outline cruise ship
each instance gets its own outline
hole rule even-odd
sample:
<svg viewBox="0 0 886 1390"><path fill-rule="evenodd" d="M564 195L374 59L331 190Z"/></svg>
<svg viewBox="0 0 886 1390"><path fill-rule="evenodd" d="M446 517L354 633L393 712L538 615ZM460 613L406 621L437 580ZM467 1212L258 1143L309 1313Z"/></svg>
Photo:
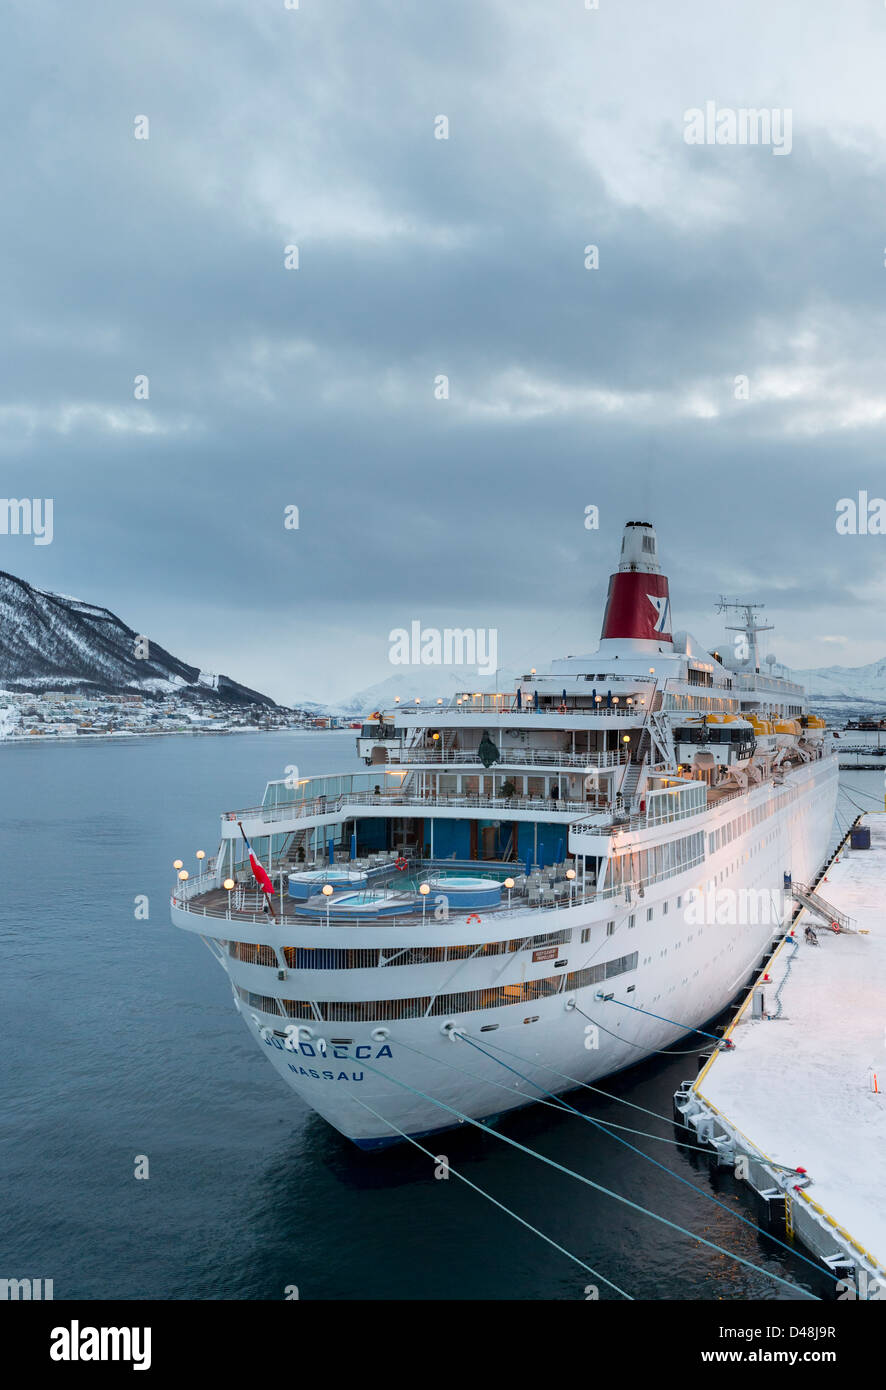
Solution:
<svg viewBox="0 0 886 1390"><path fill-rule="evenodd" d="M357 736L367 772L270 781L261 804L224 813L218 853L199 877L189 878L180 863L170 906L174 924L201 937L228 976L236 1008L264 1055L303 1102L364 1150L494 1117L636 1064L698 1030L736 996L789 918L789 883L813 881L828 852L839 772L824 721L809 713L801 686L760 669L755 605L747 605L727 654L707 651L686 632L671 632L669 589L652 524L628 521L609 589L598 649L527 672L512 690L461 695L372 713Z"/></svg>

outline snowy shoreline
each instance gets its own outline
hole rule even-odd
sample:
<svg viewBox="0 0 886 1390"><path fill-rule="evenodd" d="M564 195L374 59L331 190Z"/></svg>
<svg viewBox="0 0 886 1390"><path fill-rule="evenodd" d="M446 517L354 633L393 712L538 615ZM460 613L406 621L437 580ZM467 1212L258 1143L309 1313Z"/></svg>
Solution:
<svg viewBox="0 0 886 1390"><path fill-rule="evenodd" d="M334 730L295 725L267 729L248 727L225 729L207 729L129 730L96 733L32 735L0 737L0 748L9 746L64 743L68 744L151 737L208 736L219 736L245 734L262 734L288 732L325 733L349 732L353 735L353 730Z"/></svg>

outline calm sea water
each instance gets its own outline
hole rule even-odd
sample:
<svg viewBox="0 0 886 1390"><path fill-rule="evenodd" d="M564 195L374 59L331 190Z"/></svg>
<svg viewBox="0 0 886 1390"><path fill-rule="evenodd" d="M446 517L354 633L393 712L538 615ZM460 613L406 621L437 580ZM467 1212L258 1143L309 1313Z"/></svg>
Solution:
<svg viewBox="0 0 886 1390"><path fill-rule="evenodd" d="M349 732L165 738L0 748L0 862L3 866L0 1092L0 1170L3 1192L0 1277L53 1278L56 1298L279 1299L295 1284L302 1299L582 1299L591 1277L457 1180L435 1181L428 1159L406 1147L363 1155L302 1106L262 1058L234 1009L227 980L200 942L170 926L167 907L172 859L215 850L219 811L259 801L266 781L296 762L302 775L361 768ZM791 1298L793 1293L475 1130L447 1135L442 1145L453 1167L637 1298ZM669 1171L656 1168L589 1124L538 1105L501 1123L502 1132L772 1271L822 1292L811 1270L740 1223L733 1212L753 1215L731 1178L668 1143L624 1135ZM674 1089L696 1070L695 1049L687 1056L657 1058L606 1082L610 1092L669 1117ZM579 1091L569 1099L585 1112L673 1140L673 1126ZM848 793L867 810L883 795L880 774L846 774ZM718 1195L730 1210L720 1209L674 1180L673 1172ZM148 1181L133 1178L138 1154L150 1160ZM150 919L135 920L135 898L148 896ZM843 822L857 812L844 800Z"/></svg>

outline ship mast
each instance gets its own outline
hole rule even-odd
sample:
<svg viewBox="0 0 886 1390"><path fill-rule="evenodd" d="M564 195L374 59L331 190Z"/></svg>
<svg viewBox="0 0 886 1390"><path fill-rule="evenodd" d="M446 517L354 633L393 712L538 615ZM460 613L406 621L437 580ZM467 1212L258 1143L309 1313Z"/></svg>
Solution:
<svg viewBox="0 0 886 1390"><path fill-rule="evenodd" d="M717 613L733 609L744 613L744 623L740 625L726 625L726 631L742 632L746 637L747 654L743 659L744 663L749 663L755 673L760 673L757 633L774 630L772 625L758 623L754 611L766 606L762 603L745 603L738 601L731 601L721 595L716 608Z"/></svg>

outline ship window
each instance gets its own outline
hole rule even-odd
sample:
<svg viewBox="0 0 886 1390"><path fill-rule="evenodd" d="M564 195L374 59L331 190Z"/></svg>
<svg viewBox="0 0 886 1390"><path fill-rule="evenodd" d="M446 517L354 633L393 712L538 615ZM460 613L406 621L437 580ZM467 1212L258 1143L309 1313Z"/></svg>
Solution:
<svg viewBox="0 0 886 1390"><path fill-rule="evenodd" d="M615 921L607 921L607 935L613 935L615 931Z"/></svg>
<svg viewBox="0 0 886 1390"><path fill-rule="evenodd" d="M653 918L653 909L648 907L646 914L646 920L650 922Z"/></svg>
<svg viewBox="0 0 886 1390"><path fill-rule="evenodd" d="M635 928L635 914L631 914L629 917L628 924L629 929Z"/></svg>
<svg viewBox="0 0 886 1390"><path fill-rule="evenodd" d="M442 995L369 1001L318 1001L315 1016L309 1002L283 999L281 1011L290 1016L310 1018L317 1016L324 1022L391 1020L438 1016L474 1010L484 1010L549 997L558 993L568 993L637 968L637 952L573 972L564 977L549 977L482 989ZM280 1012L278 1000L251 994L238 986L239 997L270 1013ZM539 1016L532 1016L526 1021L536 1022Z"/></svg>
<svg viewBox="0 0 886 1390"><path fill-rule="evenodd" d="M591 928L582 929L581 936L581 942L586 943L590 940L591 932Z"/></svg>

